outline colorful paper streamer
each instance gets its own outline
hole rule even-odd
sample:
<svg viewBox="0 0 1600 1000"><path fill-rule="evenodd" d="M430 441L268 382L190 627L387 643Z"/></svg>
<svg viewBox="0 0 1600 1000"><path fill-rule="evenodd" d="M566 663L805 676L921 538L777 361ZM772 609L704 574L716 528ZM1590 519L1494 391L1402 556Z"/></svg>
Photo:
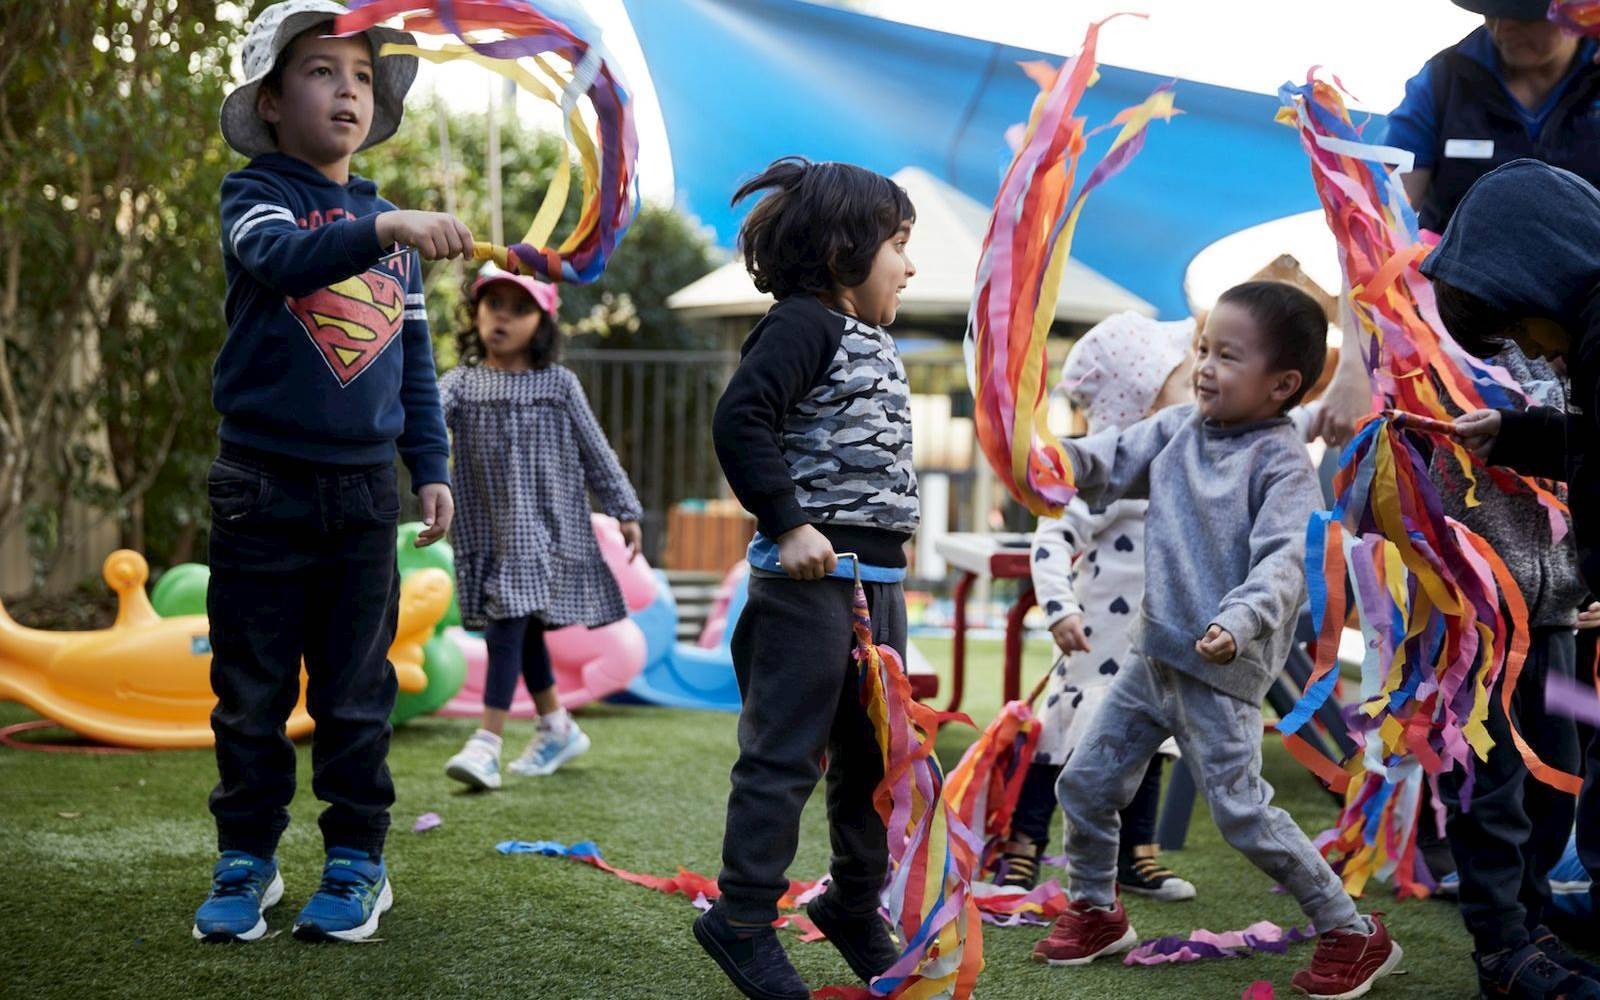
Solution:
<svg viewBox="0 0 1600 1000"><path fill-rule="evenodd" d="M1255 953L1285 954L1290 945L1314 939L1317 935L1312 927L1286 929L1270 921L1262 920L1243 929L1218 933L1203 929L1196 930L1186 937L1169 936L1143 942L1123 957L1124 966L1143 966L1190 962L1209 959L1246 957Z"/></svg>
<svg viewBox="0 0 1600 1000"><path fill-rule="evenodd" d="M336 33L355 33L391 19L399 19L405 29L421 34L454 36L457 41L440 49L386 43L380 54L409 54L435 63L468 60L510 80L529 93L560 108L567 141L581 163L582 211L572 231L556 246L549 245L572 188L570 158L562 156L543 201L522 240L506 248L482 241L474 244L474 259L491 260L506 270L579 284L595 281L638 212L639 198L636 174L637 140L631 97L601 41L599 29L572 0L436 0L350 0L350 12L335 19ZM595 123L591 130L579 106L587 98ZM551 55L567 63L566 70L553 64Z"/></svg>
<svg viewBox="0 0 1600 1000"><path fill-rule="evenodd" d="M418 817L413 826L412 833L423 833L437 828L442 825L442 818L435 812L426 812Z"/></svg>
<svg viewBox="0 0 1600 1000"><path fill-rule="evenodd" d="M1079 160L1093 131L1085 132L1085 119L1073 115L1084 92L1097 79L1095 50L1101 22L1090 25L1081 52L1058 69L1043 63L1026 63L1022 67L1041 87L1020 142L999 189L978 265L964 346L969 386L975 400L975 429L984 455L1012 495L1037 515L1057 515L1075 492L1070 462L1047 423L1048 385L1047 343L1075 230L1088 194L1125 168L1142 147L1151 120L1169 120L1176 112L1170 85L1158 88L1140 105L1121 111L1110 124L1122 126L1107 152L1071 198Z"/></svg>
<svg viewBox="0 0 1600 1000"><path fill-rule="evenodd" d="M1600 0L1551 0L1547 13L1548 19L1574 34L1587 37L1600 37Z"/></svg>
<svg viewBox="0 0 1600 1000"><path fill-rule="evenodd" d="M1347 799L1337 828L1322 839L1323 851L1354 895L1374 876L1393 878L1402 895L1426 895L1425 870L1416 863L1416 822L1423 778L1462 767L1469 801L1473 761L1484 758L1492 744L1485 725L1496 680L1507 708L1527 651L1527 608L1503 561L1481 537L1444 515L1416 437L1451 453L1471 483L1484 474L1503 489L1529 491L1539 498L1557 540L1567 531L1563 505L1546 486L1501 469L1486 468L1457 441L1449 422L1456 411L1526 406L1525 396L1505 372L1468 355L1443 330L1430 284L1417 268L1428 250L1394 165L1401 151L1364 143L1335 86L1317 79L1314 70L1304 85L1282 87L1279 120L1298 129L1327 221L1338 245L1348 293L1346 299L1380 412L1366 421L1340 457L1334 508L1312 516L1307 533L1306 570L1314 628L1316 664L1300 703L1276 726L1291 753ZM1337 680L1337 641L1344 625L1347 578L1368 649L1362 668L1361 702L1350 731L1361 750L1342 767L1321 757L1298 733L1330 695ZM1576 789L1576 778L1542 764L1513 725L1512 738L1535 775L1558 788Z"/></svg>
<svg viewBox="0 0 1600 1000"><path fill-rule="evenodd" d="M1550 673L1546 680L1545 702L1548 711L1573 719L1595 728L1600 728L1600 677L1596 681L1596 686L1591 687L1560 674Z"/></svg>

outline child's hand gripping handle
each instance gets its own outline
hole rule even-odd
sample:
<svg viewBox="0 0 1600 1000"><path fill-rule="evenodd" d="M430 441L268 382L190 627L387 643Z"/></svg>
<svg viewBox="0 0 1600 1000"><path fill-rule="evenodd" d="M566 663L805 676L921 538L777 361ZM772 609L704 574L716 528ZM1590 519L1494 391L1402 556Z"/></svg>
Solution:
<svg viewBox="0 0 1600 1000"><path fill-rule="evenodd" d="M1427 433L1434 433L1452 437L1460 437L1460 431L1453 422L1426 417L1400 410L1386 410L1385 415L1389 417L1395 429L1412 429Z"/></svg>

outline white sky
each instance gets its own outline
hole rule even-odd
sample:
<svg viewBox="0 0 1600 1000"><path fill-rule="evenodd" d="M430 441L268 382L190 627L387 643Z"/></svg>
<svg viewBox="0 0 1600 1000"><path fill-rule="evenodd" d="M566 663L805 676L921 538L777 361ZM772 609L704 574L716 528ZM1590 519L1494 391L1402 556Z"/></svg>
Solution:
<svg viewBox="0 0 1600 1000"><path fill-rule="evenodd" d="M1123 10L1142 10L1149 19L1121 18L1102 29L1098 58L1107 64L1271 94L1287 79L1301 80L1314 64L1339 77L1355 98L1354 106L1385 113L1399 103L1405 83L1431 55L1469 33L1482 20L1444 0L1341 0L1331 3L1284 0L983 0L863 0L859 7L875 15L941 30L1064 54L1077 52L1089 22ZM1190 276L1191 294L1197 305L1208 305L1218 292L1282 251L1296 254L1316 281L1337 291L1337 266L1319 213L1237 234L1199 258ZM644 60L621 0L584 0L634 95L640 144L639 175L644 196L668 202L674 191L668 138ZM417 89L438 89L452 106L483 108L491 85L488 72L462 63L441 67L423 63ZM520 113L550 127L559 127L556 117L525 95L517 101Z"/></svg>

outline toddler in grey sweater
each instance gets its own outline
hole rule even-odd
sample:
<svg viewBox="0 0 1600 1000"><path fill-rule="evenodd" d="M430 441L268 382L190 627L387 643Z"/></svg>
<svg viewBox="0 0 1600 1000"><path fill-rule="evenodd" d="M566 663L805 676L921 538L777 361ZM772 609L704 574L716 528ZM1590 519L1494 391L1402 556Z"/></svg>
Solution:
<svg viewBox="0 0 1600 1000"><path fill-rule="evenodd" d="M1306 590L1303 570L1305 523L1323 503L1314 468L1286 413L1316 380L1323 364L1327 326L1319 305L1292 285L1255 281L1229 290L1214 308L1198 343L1194 405L1171 407L1131 427L1065 443L1082 497L1094 508L1125 498L1148 498L1145 593L1135 626L1132 655L1113 681L1102 708L1069 757L1056 789L1069 822L1070 906L1034 953L1036 960L1073 966L1130 949L1138 940L1114 891L1120 810L1130 801L1151 757L1168 736L1175 738L1224 838L1294 896L1321 935L1311 967L1296 974L1294 985L1313 997L1356 996L1394 968L1402 954L1380 921L1360 916L1341 882L1288 814L1270 804L1273 791L1261 775L1262 699L1285 660Z"/></svg>

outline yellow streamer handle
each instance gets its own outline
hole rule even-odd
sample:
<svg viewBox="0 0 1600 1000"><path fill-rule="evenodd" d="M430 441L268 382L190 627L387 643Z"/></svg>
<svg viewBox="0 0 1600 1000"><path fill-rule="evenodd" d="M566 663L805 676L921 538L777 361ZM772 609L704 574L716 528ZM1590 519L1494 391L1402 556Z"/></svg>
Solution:
<svg viewBox="0 0 1600 1000"><path fill-rule="evenodd" d="M473 244L472 261L492 261L503 270L509 270L509 257L507 247L494 244L490 242L475 241Z"/></svg>

